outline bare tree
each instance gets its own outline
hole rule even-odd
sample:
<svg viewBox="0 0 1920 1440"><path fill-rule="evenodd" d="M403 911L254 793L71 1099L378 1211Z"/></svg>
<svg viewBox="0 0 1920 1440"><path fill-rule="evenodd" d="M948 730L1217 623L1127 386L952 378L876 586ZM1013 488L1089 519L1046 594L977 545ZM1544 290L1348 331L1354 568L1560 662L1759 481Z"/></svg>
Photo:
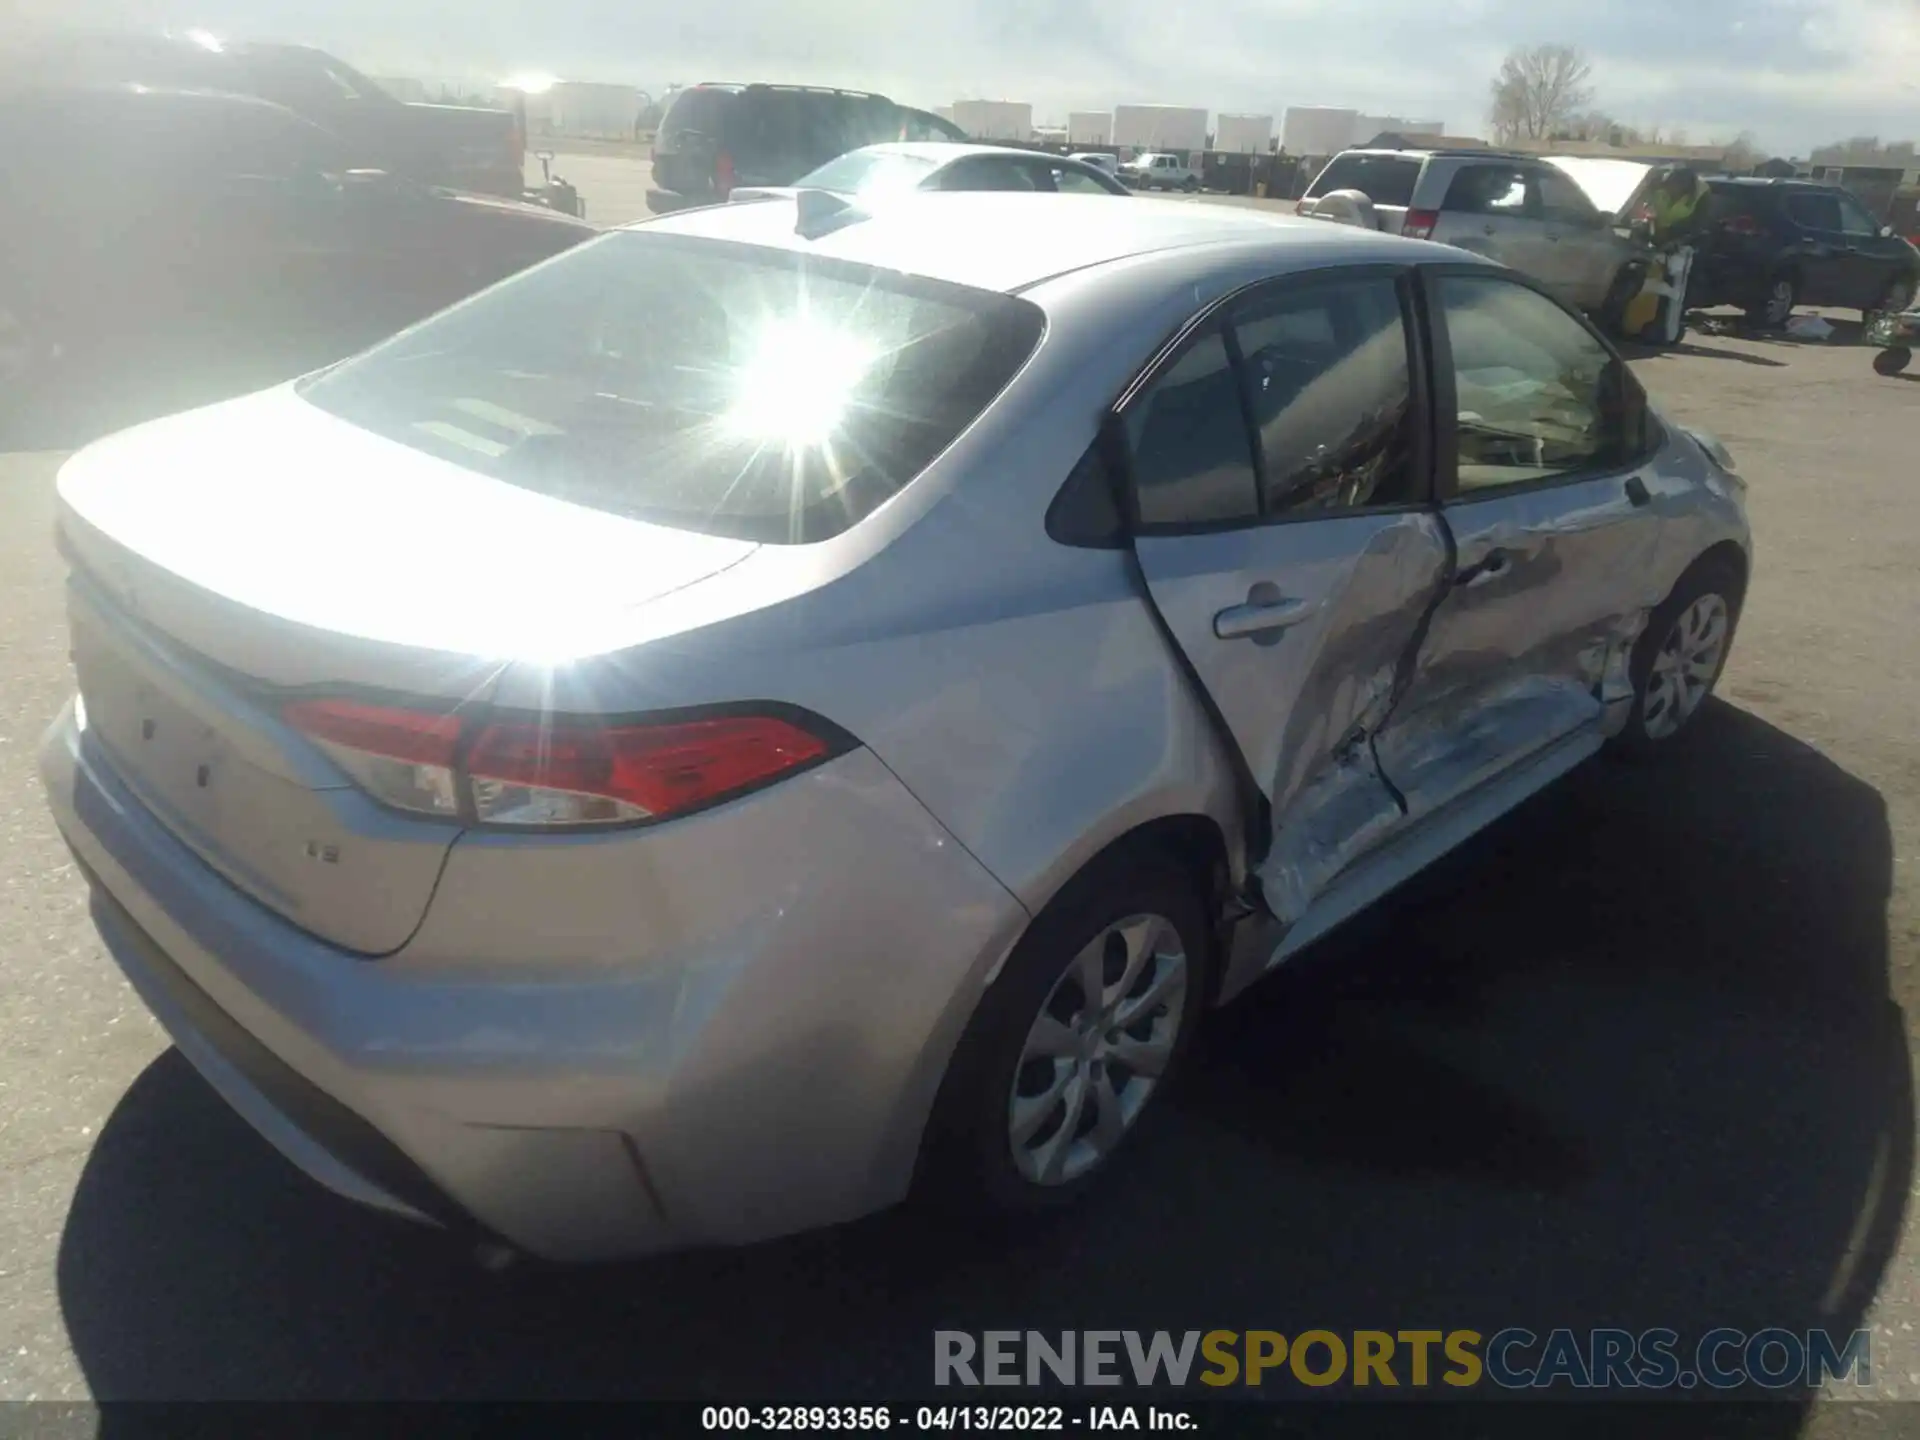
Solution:
<svg viewBox="0 0 1920 1440"><path fill-rule="evenodd" d="M1587 83L1592 67L1580 50L1563 44L1516 48L1507 55L1490 87L1491 103L1489 117L1498 142L1545 139L1565 129L1570 121L1591 105L1594 93Z"/></svg>
<svg viewBox="0 0 1920 1440"><path fill-rule="evenodd" d="M1750 131L1742 131L1724 149L1721 162L1724 169L1733 174L1748 173L1755 169L1766 157L1759 147L1756 136Z"/></svg>

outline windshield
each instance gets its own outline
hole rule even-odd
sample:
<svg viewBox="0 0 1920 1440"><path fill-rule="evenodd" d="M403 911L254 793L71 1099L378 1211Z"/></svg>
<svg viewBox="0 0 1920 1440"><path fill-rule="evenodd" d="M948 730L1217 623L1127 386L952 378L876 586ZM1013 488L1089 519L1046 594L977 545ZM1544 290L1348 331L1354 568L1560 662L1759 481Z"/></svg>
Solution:
<svg viewBox="0 0 1920 1440"><path fill-rule="evenodd" d="M937 162L931 158L914 154L878 150L853 151L817 168L796 182L797 186L846 193L884 193L914 188L937 168Z"/></svg>
<svg viewBox="0 0 1920 1440"><path fill-rule="evenodd" d="M612 233L523 274L302 385L308 401L352 423L488 476L589 508L679 528L769 543L806 543L837 535L910 483L990 403L1032 351L1044 326L1038 308L1016 298L788 252L642 231Z"/></svg>

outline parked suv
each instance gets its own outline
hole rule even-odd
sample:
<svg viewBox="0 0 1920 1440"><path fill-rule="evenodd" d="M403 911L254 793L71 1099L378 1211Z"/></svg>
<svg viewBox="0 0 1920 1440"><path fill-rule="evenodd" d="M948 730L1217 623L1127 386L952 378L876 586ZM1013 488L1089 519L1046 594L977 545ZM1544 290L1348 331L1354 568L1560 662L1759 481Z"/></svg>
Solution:
<svg viewBox="0 0 1920 1440"><path fill-rule="evenodd" d="M647 194L650 211L661 213L727 200L735 186L788 186L826 162L864 146L893 141L967 141L965 132L934 114L898 104L879 94L791 85L704 83L679 91L670 102L654 138L652 153L654 187Z"/></svg>
<svg viewBox="0 0 1920 1440"><path fill-rule="evenodd" d="M1861 309L1863 313L1905 309L1913 300L1920 277L1920 251L1873 215L1855 196L1838 187L1791 180L1725 178L1709 180L1710 196L1687 301L1691 308L1728 304L1744 306L1754 323L1782 325L1797 305Z"/></svg>
<svg viewBox="0 0 1920 1440"><path fill-rule="evenodd" d="M1482 150L1365 150L1347 150L1330 161L1307 189L1297 213L1453 245L1491 258L1533 277L1569 304L1609 320L1635 292L1647 248L1624 233L1625 217L1602 209L1564 171L1540 157Z"/></svg>

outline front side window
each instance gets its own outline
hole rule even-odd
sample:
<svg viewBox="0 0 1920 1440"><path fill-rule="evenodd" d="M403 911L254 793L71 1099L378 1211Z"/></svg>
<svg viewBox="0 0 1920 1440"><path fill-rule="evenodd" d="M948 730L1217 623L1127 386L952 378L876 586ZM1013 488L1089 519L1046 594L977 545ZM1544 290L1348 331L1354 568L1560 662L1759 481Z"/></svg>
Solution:
<svg viewBox="0 0 1920 1440"><path fill-rule="evenodd" d="M1636 463L1644 448L1645 402L1622 361L1558 304L1516 282L1491 274L1442 276L1435 288L1450 348L1456 403L1457 489L1464 495Z"/></svg>
<svg viewBox="0 0 1920 1440"><path fill-rule="evenodd" d="M991 403L1036 346L1045 322L1029 301L801 254L637 230L615 232L524 273L301 385L307 401L349 422L491 478L578 505L642 521L769 543L805 543L829 538L858 522L911 482Z"/></svg>
<svg viewBox="0 0 1920 1440"><path fill-rule="evenodd" d="M1250 520L1259 512L1251 446L1236 375L1220 332L1210 327L1190 343L1182 355L1125 411L1125 428L1131 454L1131 474L1140 521L1146 525L1188 525Z"/></svg>
<svg viewBox="0 0 1920 1440"><path fill-rule="evenodd" d="M1797 224L1809 229L1838 233L1842 227L1840 207L1834 195L1815 192L1803 192L1791 195L1788 202L1788 211Z"/></svg>
<svg viewBox="0 0 1920 1440"><path fill-rule="evenodd" d="M1413 447L1413 398L1407 334L1395 282L1384 277L1334 281L1284 290L1238 307L1232 321L1259 443L1264 513L1271 515L1415 502L1424 498Z"/></svg>
<svg viewBox="0 0 1920 1440"><path fill-rule="evenodd" d="M1543 218L1550 221L1579 226L1597 225L1599 216L1595 208L1583 191L1569 178L1557 172L1544 169L1535 173L1534 177L1538 190Z"/></svg>
<svg viewBox="0 0 1920 1440"><path fill-rule="evenodd" d="M1836 196L1840 211L1841 226L1843 233L1854 236L1878 236L1881 226L1861 204L1850 195Z"/></svg>

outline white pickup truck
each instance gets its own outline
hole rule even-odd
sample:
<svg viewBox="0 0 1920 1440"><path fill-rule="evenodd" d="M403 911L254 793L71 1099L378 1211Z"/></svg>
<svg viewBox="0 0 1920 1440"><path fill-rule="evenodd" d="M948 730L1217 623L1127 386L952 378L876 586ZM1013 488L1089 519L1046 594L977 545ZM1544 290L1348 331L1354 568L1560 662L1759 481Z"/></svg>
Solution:
<svg viewBox="0 0 1920 1440"><path fill-rule="evenodd" d="M1200 172L1175 155L1162 153L1150 153L1137 156L1119 167L1117 173L1122 182L1138 189L1184 190L1190 192L1200 190L1202 182Z"/></svg>

